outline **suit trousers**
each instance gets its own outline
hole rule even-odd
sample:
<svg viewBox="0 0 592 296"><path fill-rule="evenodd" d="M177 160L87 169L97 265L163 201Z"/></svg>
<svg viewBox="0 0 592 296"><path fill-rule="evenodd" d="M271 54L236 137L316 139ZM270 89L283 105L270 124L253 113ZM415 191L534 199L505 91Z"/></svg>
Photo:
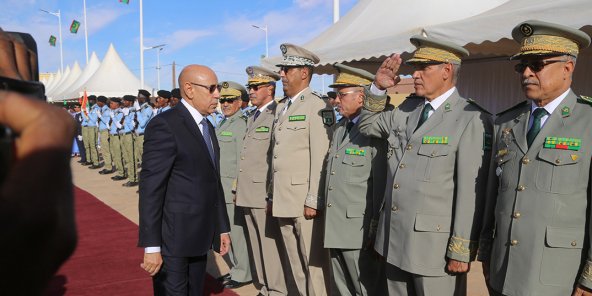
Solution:
<svg viewBox="0 0 592 296"><path fill-rule="evenodd" d="M85 148L87 155L87 162L92 162L93 165L99 165L99 160L97 146L97 127L83 127L83 140Z"/></svg>
<svg viewBox="0 0 592 296"><path fill-rule="evenodd" d="M323 296L330 295L330 263L328 250L323 247L323 221L321 217L309 220L303 217L289 218L279 217L278 220L284 244L294 279L299 295L304 296Z"/></svg>
<svg viewBox="0 0 592 296"><path fill-rule="evenodd" d="M179 257L163 256L163 263L160 271L153 278L153 287L155 296L203 296L204 282L206 274L207 255L193 257Z"/></svg>
<svg viewBox="0 0 592 296"><path fill-rule="evenodd" d="M137 168L136 163L134 160L134 140L132 134L126 134L120 136L121 140L122 152L124 161L128 176L128 181L133 182L138 182L137 173Z"/></svg>
<svg viewBox="0 0 592 296"><path fill-rule="evenodd" d="M121 143L120 136L111 134L110 137L111 155L113 163L116 169L118 177L119 176L125 176L122 153L121 152Z"/></svg>
<svg viewBox="0 0 592 296"><path fill-rule="evenodd" d="M231 229L230 235L232 241L230 250L226 256L224 256L226 260L231 268L230 273L232 280L239 282L248 282L252 280L248 248L247 245L245 221L245 217L241 208L237 207L233 204L226 204L227 212L230 219Z"/></svg>
<svg viewBox="0 0 592 296"><path fill-rule="evenodd" d="M265 209L253 208L248 208L244 207L243 210L245 217L250 243L250 255L253 260L256 275L255 282L256 287L260 289L259 293L264 296L268 296L288 295L287 291L284 268L286 261L283 255L284 250L277 218L267 215Z"/></svg>
<svg viewBox="0 0 592 296"><path fill-rule="evenodd" d="M85 162L87 161L86 156L86 150L84 146L84 142L78 139L78 137L76 137L76 143L78 147L79 152L81 159L81 161Z"/></svg>
<svg viewBox="0 0 592 296"><path fill-rule="evenodd" d="M110 170L114 169L113 168L113 164L110 145L109 138L110 140L110 135L108 130L101 130L103 131L99 131L100 143L101 151L100 151L102 155L105 167L105 169Z"/></svg>
<svg viewBox="0 0 592 296"><path fill-rule="evenodd" d="M388 295L413 296L466 296L467 288L467 274L438 276L424 276L410 273L399 268L391 264L386 263L386 272L388 291Z"/></svg>
<svg viewBox="0 0 592 296"><path fill-rule="evenodd" d="M384 269L384 264L382 260L378 259L373 250L347 249L330 249L333 277L335 285L341 296L360 296L387 295L386 291Z"/></svg>

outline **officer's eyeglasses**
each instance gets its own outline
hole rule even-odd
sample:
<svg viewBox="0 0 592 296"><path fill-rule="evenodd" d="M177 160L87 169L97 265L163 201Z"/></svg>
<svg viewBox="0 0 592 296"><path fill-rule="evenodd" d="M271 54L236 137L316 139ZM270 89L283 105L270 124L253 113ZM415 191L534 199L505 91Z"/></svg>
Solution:
<svg viewBox="0 0 592 296"><path fill-rule="evenodd" d="M254 84L252 85L247 85L247 88L250 90L258 91L259 88L264 86L268 86L270 84Z"/></svg>
<svg viewBox="0 0 592 296"><path fill-rule="evenodd" d="M190 82L189 82L190 84L199 86L204 88L208 90L210 94L213 94L216 90L220 91L222 87L221 85L215 84L209 85L209 86L196 83Z"/></svg>
<svg viewBox="0 0 592 296"><path fill-rule="evenodd" d="M341 98L349 94L355 93L357 92L361 92L361 90L351 90L353 91L341 92L337 92L337 97L340 98Z"/></svg>
<svg viewBox="0 0 592 296"><path fill-rule="evenodd" d="M280 66L280 70L279 73L284 72L284 73L288 73L290 69L299 68L301 67L297 66Z"/></svg>
<svg viewBox="0 0 592 296"><path fill-rule="evenodd" d="M540 60L526 61L522 61L514 66L515 71L520 74L521 74L525 71L527 67L531 69L532 71L536 73L541 71L545 66L553 63L562 62L566 62L569 60L563 59L561 60L545 60L547 61Z"/></svg>
<svg viewBox="0 0 592 296"><path fill-rule="evenodd" d="M220 99L219 100L220 104L228 103L231 104L237 99L235 98L222 98Z"/></svg>

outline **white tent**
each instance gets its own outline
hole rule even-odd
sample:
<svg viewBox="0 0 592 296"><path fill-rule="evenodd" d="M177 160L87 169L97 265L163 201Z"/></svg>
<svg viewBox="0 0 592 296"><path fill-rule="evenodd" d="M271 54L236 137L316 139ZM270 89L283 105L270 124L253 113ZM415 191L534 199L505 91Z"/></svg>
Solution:
<svg viewBox="0 0 592 296"><path fill-rule="evenodd" d="M70 69L68 65L63 73L59 70L53 83L46 88L46 94L47 94L54 90L62 81L64 77L68 74L69 74Z"/></svg>
<svg viewBox="0 0 592 296"><path fill-rule="evenodd" d="M48 94L48 96L52 97L52 100L61 99L63 98L61 96L64 91L67 91L72 84L73 83L79 78L82 72L78 62L76 61L72 67L70 73L67 78L65 78L63 82Z"/></svg>
<svg viewBox="0 0 592 296"><path fill-rule="evenodd" d="M58 73L57 72L52 74L51 74L49 78L41 81L44 85L44 86L47 91L48 86L52 84L54 81Z"/></svg>
<svg viewBox="0 0 592 296"><path fill-rule="evenodd" d="M60 97L64 99L68 99L77 98L81 96L77 91L80 87L81 88L96 71L100 66L101 63L98 58L95 52L92 52L91 57L87 65L76 81L72 83L70 87L62 93Z"/></svg>
<svg viewBox="0 0 592 296"><path fill-rule="evenodd" d="M74 91L82 94L86 88L87 94L101 95L109 97L122 96L128 94L136 94L141 85L140 81L128 68L117 53L113 45L111 44L101 64L94 74L78 89ZM149 85L144 87L150 89Z"/></svg>

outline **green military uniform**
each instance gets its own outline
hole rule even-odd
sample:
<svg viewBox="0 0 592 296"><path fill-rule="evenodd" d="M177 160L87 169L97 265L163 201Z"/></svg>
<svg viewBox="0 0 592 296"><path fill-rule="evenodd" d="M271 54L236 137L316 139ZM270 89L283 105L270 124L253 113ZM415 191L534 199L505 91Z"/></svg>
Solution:
<svg viewBox="0 0 592 296"><path fill-rule="evenodd" d="M252 281L246 238L245 219L243 212L239 207L235 207L233 200L235 196L233 190L238 174L238 163L239 157L247 127L245 118L239 108L236 113L229 117L224 119L216 128L216 135L220 148L220 169L221 181L224 192L228 214L231 220L231 232L232 244L229 256L231 263L231 269L230 274L232 280L242 283ZM237 83L233 82L221 82L222 88L220 92L221 98L234 98L239 100L242 95L246 94L245 88Z"/></svg>
<svg viewBox="0 0 592 296"><path fill-rule="evenodd" d="M353 118L343 118L334 130L327 160L325 191L326 205L324 219L324 247L330 249L333 279L340 295L382 295L386 293L379 289L384 280L380 275L382 265L373 254L372 247L367 245L373 240L376 230L379 209L384 195L386 176L386 141L376 138L371 138L360 134L357 123L360 115ZM335 65L340 72L334 84L329 86L338 89L346 87L361 87L372 82L374 76L366 71L339 64Z"/></svg>
<svg viewBox="0 0 592 296"><path fill-rule="evenodd" d="M480 228L486 181L492 129L490 116L472 101L461 97L454 86L432 101L419 97L409 97L396 109L375 113L363 111L360 123L361 133L367 136L379 137L388 140L388 168L384 207L380 216L375 249L387 259L386 275L390 295L466 295L466 273L458 275L448 275L446 267L449 259L468 263L475 258ZM460 64L462 57L469 53L461 47L444 41L415 36L410 39L418 48L408 63L428 64L441 63ZM428 105L435 109L429 116ZM425 121L421 124L422 113Z"/></svg>
<svg viewBox="0 0 592 296"><path fill-rule="evenodd" d="M97 113L98 106L96 106L96 96L92 95L87 98L94 103L87 111L87 113L83 111L82 113L85 118L90 126L82 127L82 134L84 146L85 150L87 154L87 163L92 163L92 165L97 166L99 165L99 160L97 147L98 121L96 111ZM94 116L90 117L91 112Z"/></svg>
<svg viewBox="0 0 592 296"><path fill-rule="evenodd" d="M498 114L495 124L494 155L491 160L485 218L480 244L479 259L489 264L491 295L499 294L517 296L571 295L575 284L592 289L592 256L590 252L590 173L592 153L592 135L589 130L592 125L592 103L588 98L576 96L568 87L564 93L539 109L535 103L526 101ZM535 57L568 61L565 55L576 56L579 50L590 45L590 37L578 30L559 25L536 21L527 21L515 27L512 35L523 46L515 58L527 57L531 63ZM544 68L547 81L554 74L562 81L565 67L550 69ZM522 68L521 79L537 70ZM543 109L549 113L537 121L536 114Z"/></svg>
<svg viewBox="0 0 592 296"><path fill-rule="evenodd" d="M109 143L111 154L111 158L116 171L116 176L114 176L110 179L117 180L123 180L127 178L123 159L122 146L122 141L120 132L123 126L123 122L124 116L123 112L119 106L116 110L111 110L113 116L111 118L111 125L109 135ZM121 98L112 98L109 100L117 102L121 105Z"/></svg>
<svg viewBox="0 0 592 296"><path fill-rule="evenodd" d="M138 179L137 164L135 154L134 140L135 120L135 111L131 110L134 107L129 107L127 113L124 117L123 130L120 134L123 158L128 178L128 182L122 185L126 187L129 187L138 185ZM122 98L126 101L132 102L131 105L136 99L136 97L132 95L126 95Z"/></svg>

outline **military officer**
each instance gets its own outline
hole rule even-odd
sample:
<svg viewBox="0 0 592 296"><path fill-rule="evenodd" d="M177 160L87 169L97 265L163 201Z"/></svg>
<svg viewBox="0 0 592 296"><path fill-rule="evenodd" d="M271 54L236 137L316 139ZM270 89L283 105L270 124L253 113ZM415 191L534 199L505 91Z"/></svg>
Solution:
<svg viewBox="0 0 592 296"><path fill-rule="evenodd" d="M287 291L282 262L283 247L277 218L266 215L266 203L267 190L269 183L268 177L271 158L271 148L270 143L274 117L277 104L274 100L276 83L281 78L278 74L268 69L256 66L247 67L249 98L252 104L256 109L248 119L246 135L240 151L239 168L236 193L236 206L241 208L245 216L247 230L251 248L249 254L254 264L256 277L253 282L259 290L259 295L267 296L288 295Z"/></svg>
<svg viewBox="0 0 592 296"><path fill-rule="evenodd" d="M571 89L572 77L578 52L590 45L590 37L582 31L561 25L532 20L518 24L512 31L512 36L520 45L520 51L510 59L519 61L515 66L525 95L528 100L498 114L495 124L494 153L490 167L486 212L481 238L479 258L484 264L484 274L493 295L592 295L592 255L590 251L590 169L592 138L588 128L592 125L592 103L589 98L576 95Z"/></svg>
<svg viewBox="0 0 592 296"><path fill-rule="evenodd" d="M86 126L83 130L83 140L87 154L87 165L93 166L97 168L99 167L99 160L97 146L97 135L98 137L97 120L98 120L97 111L99 107L97 104L96 96L92 95L87 97L90 106L90 110L84 110L82 113L86 121Z"/></svg>
<svg viewBox="0 0 592 296"><path fill-rule="evenodd" d="M171 97L170 102L169 104L171 108L176 106L180 101L182 97L181 96L180 90L179 88L175 88L171 90Z"/></svg>
<svg viewBox="0 0 592 296"><path fill-rule="evenodd" d="M408 98L396 110L386 109L382 112L373 112L385 107L384 101L368 100L360 124L361 133L368 136L380 137L388 141L388 167L385 203L380 217L375 249L387 259L386 273L389 295L466 295L466 273L476 254L486 182L488 162L491 149L492 124L490 115L473 101L462 98L455 87L462 58L468 56L468 51L456 44L432 38L414 36L409 40L418 48L407 62L414 70L413 74L415 95ZM398 81L397 71L401 63L400 57L396 54L384 60L377 73L375 81L371 88L375 92L383 92Z"/></svg>
<svg viewBox="0 0 592 296"><path fill-rule="evenodd" d="M135 119L135 113L133 105L136 99L136 97L132 95L126 95L123 97L124 101L124 106L123 110L124 116L124 121L122 130L120 132L121 144L123 159L129 181L121 185L125 187L132 187L138 185L137 163L134 161L135 157L134 152L134 141Z"/></svg>
<svg viewBox="0 0 592 296"><path fill-rule="evenodd" d="M115 170L117 174L110 179L117 181L124 180L127 178L123 162L123 158L121 148L121 143L120 132L123 128L124 118L124 114L121 108L121 98L112 97L110 100L110 111L108 111L111 122L109 132L109 147L111 151L111 155Z"/></svg>
<svg viewBox="0 0 592 296"><path fill-rule="evenodd" d="M278 218L284 243L299 295L319 296L328 294L329 272L329 256L322 244L322 219L317 218L324 207L323 178L323 167L329 146L331 134L331 127L335 121L333 110L319 95L312 92L309 86L313 73L313 66L320 61L315 54L301 47L291 44L281 44L283 59L279 66L285 97L278 106L273 129L272 188L271 192L273 216Z"/></svg>
<svg viewBox="0 0 592 296"><path fill-rule="evenodd" d="M366 71L340 64L334 65L339 72L333 85L328 86L336 89L335 108L345 118L337 124L334 131L327 161L325 193L326 201L324 232L324 247L330 250L333 278L340 295L382 295L386 293L377 289L382 281L380 277L381 265L374 255L373 244L377 226L379 209L383 199L386 176L386 141L378 138L371 138L360 134L357 124L366 94L363 87L370 85L375 76Z"/></svg>
<svg viewBox="0 0 592 296"><path fill-rule="evenodd" d="M252 279L246 239L245 218L241 208L235 206L233 201L234 197L233 188L237 178L238 172L238 163L240 151L246 131L246 117L240 112L241 101L241 97L246 94L246 89L241 85L235 82L229 81L225 81L220 83L221 88L219 101L224 117L222 121L216 128L216 136L218 140L220 148L220 171L221 181L226 201L226 206L231 222L231 230L232 244L230 252L228 254L231 268L230 273L230 280L223 285L227 288L238 288L247 284L251 283Z"/></svg>
<svg viewBox="0 0 592 296"><path fill-rule="evenodd" d="M135 154L136 168L138 162L141 162L143 151L144 134L146 126L152 117L154 113L152 108L149 104L150 93L147 90L141 89L138 91L137 100L140 105L139 109L135 113L137 124L135 131L134 146L135 150Z"/></svg>
<svg viewBox="0 0 592 296"><path fill-rule="evenodd" d="M157 93L158 97L156 99L156 104L159 108L155 111L157 115L170 109L169 103L171 98L171 92L164 90L159 90Z"/></svg>
<svg viewBox="0 0 592 296"><path fill-rule="evenodd" d="M104 96L98 96L97 100L97 104L100 108L97 110L98 120L99 140L100 150L104 163L105 168L98 173L103 174L110 174L115 172L112 160L112 156L110 148L109 135L110 124L111 120L110 115L111 111L107 101L109 100Z"/></svg>

